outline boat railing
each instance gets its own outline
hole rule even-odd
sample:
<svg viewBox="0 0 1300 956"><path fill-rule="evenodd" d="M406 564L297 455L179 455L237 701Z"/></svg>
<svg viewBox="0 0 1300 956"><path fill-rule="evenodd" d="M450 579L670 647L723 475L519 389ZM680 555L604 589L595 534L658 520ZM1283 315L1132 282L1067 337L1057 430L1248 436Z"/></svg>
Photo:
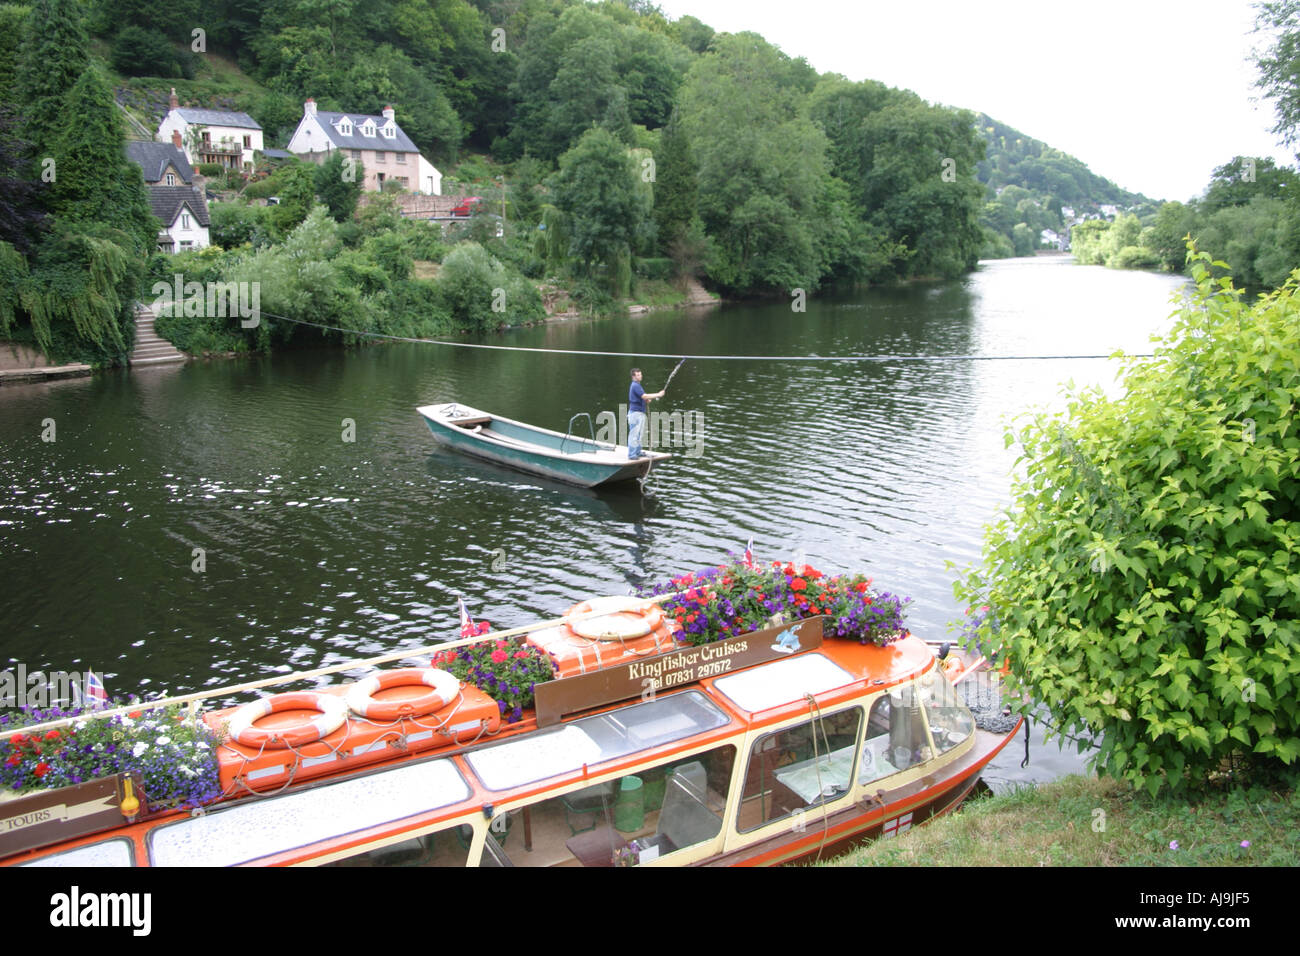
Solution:
<svg viewBox="0 0 1300 956"><path fill-rule="evenodd" d="M597 448L601 449L601 444L597 442L595 438L593 420L588 412L580 412L572 416L569 422L567 431L561 445L560 453L565 455L568 441L572 439L583 444L585 451L585 446L588 442ZM587 422L589 431L589 439L585 439L580 436L573 436L574 424L579 418L585 418Z"/></svg>
<svg viewBox="0 0 1300 956"><path fill-rule="evenodd" d="M197 716L198 706L202 701L232 696L290 683L368 668L481 643L500 640L570 623L609 615L609 610L595 609L516 627L424 646L404 649L364 659L203 691L85 712L74 716L21 727L24 734L35 735L86 720L111 718L183 705L189 708L191 716ZM645 606L662 603L676 596L677 591L646 598L628 597L629 602L642 602Z"/></svg>

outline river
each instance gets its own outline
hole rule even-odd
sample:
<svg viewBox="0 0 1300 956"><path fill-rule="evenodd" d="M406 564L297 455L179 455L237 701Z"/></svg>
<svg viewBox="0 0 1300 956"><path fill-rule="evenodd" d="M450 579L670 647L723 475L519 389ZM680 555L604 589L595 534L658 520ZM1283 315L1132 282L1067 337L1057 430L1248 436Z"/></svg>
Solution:
<svg viewBox="0 0 1300 956"><path fill-rule="evenodd" d="M802 554L825 572L866 570L879 586L914 597L909 621L915 634L937 638L962 612L952 597L949 562L962 567L978 556L982 527L1008 499L1014 450L1003 448L1005 422L1035 406L1063 407L1061 383L1114 385L1112 360L862 362L687 361L661 405L698 427L671 435L678 456L654 470L650 495L577 492L439 451L414 408L450 399L562 431L575 413L615 412L626 397L630 364L643 366L647 391L659 389L675 361L469 350L405 344L202 362L0 389L0 666L103 672L110 694L181 692L334 663L457 636L456 595L464 595L475 615L503 627L561 614L584 596L620 593L741 551L750 537L760 560ZM873 289L808 300L806 313L775 303L559 324L482 337L493 344L681 355L1072 355L1149 350L1149 334L1167 328L1179 277L1078 266L1065 257L988 262L962 280ZM1021 772L1018 752L993 778L1035 779L1075 765L1052 745Z"/></svg>

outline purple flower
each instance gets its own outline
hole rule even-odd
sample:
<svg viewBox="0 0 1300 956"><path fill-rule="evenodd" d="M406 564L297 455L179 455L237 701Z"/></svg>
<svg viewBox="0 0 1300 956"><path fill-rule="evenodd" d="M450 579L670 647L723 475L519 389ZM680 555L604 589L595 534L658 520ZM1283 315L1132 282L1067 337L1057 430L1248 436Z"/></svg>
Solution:
<svg viewBox="0 0 1300 956"><path fill-rule="evenodd" d="M1248 840L1244 840L1238 845L1243 849L1247 849L1251 846L1251 842Z"/></svg>
<svg viewBox="0 0 1300 956"><path fill-rule="evenodd" d="M1169 849L1175 851L1180 850L1179 841L1175 839L1169 843Z"/></svg>

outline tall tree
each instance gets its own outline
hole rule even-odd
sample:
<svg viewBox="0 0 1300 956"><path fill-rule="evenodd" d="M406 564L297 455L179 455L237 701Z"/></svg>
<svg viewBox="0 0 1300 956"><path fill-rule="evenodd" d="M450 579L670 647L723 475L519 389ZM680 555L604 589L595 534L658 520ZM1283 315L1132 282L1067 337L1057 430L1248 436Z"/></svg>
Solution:
<svg viewBox="0 0 1300 956"><path fill-rule="evenodd" d="M663 132L660 147L655 158L654 216L661 245L666 248L681 237L697 214L698 202L697 168L690 147L689 139L682 127L678 113L674 112Z"/></svg>
<svg viewBox="0 0 1300 956"><path fill-rule="evenodd" d="M22 105L25 121L19 133L30 145L34 158L49 155L53 134L52 120L59 116L64 97L89 67L88 42L76 0L35 0L28 24L28 34L22 46L14 80L15 102Z"/></svg>
<svg viewBox="0 0 1300 956"><path fill-rule="evenodd" d="M627 257L649 212L636 185L633 168L625 147L603 128L592 128L560 159L560 169L554 181L555 206L565 215L570 239L570 255L576 260L580 274L594 276L602 265L610 281L621 257Z"/></svg>
<svg viewBox="0 0 1300 956"><path fill-rule="evenodd" d="M55 177L50 190L50 211L63 223L108 223L134 237L137 255L147 255L155 244L159 225L150 212L140 167L124 156L125 132L110 88L98 67L90 65L64 99L63 107L54 126L53 152Z"/></svg>
<svg viewBox="0 0 1300 956"><path fill-rule="evenodd" d="M1300 137L1300 0L1270 0L1257 5L1256 31L1273 33L1271 44L1255 57L1260 76L1257 84L1274 103L1277 115L1274 131L1289 145L1294 145Z"/></svg>

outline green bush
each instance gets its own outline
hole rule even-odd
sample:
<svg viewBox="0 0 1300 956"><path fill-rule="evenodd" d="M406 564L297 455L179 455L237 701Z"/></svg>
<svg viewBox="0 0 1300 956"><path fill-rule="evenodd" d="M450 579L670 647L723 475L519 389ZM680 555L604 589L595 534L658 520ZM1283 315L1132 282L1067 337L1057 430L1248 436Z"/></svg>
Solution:
<svg viewBox="0 0 1300 956"><path fill-rule="evenodd" d="M648 279L667 279L672 277L674 268L673 260L669 258L635 258L634 263L634 269L635 275Z"/></svg>
<svg viewBox="0 0 1300 956"><path fill-rule="evenodd" d="M1154 269L1159 267L1160 263L1158 255L1152 250L1138 246L1130 245L1121 248L1108 260L1107 265L1112 268L1129 269Z"/></svg>
<svg viewBox="0 0 1300 956"><path fill-rule="evenodd" d="M226 174L226 168L219 164L215 163L200 163L196 165L195 169L199 174L209 178L222 177Z"/></svg>
<svg viewBox="0 0 1300 956"><path fill-rule="evenodd" d="M1117 400L1095 389L1074 395L1066 415L1038 417L1020 432L1026 476L1016 482L1014 508L988 531L983 561L954 586L959 598L993 610L975 630L983 644L999 645L1009 656L1013 684L1047 706L1060 733L1103 738L1096 768L1156 792L1163 787L1176 791L1231 764L1266 774L1295 766L1300 750L1300 445L1295 425L1300 389L1300 272L1281 290L1248 306L1228 278L1213 279L1208 256L1200 252L1190 262L1198 289L1151 360L1133 360Z"/></svg>
<svg viewBox="0 0 1300 956"><path fill-rule="evenodd" d="M137 26L127 26L117 35L111 59L112 68L124 76L182 77L182 65L173 46L161 32L156 30L150 31Z"/></svg>

